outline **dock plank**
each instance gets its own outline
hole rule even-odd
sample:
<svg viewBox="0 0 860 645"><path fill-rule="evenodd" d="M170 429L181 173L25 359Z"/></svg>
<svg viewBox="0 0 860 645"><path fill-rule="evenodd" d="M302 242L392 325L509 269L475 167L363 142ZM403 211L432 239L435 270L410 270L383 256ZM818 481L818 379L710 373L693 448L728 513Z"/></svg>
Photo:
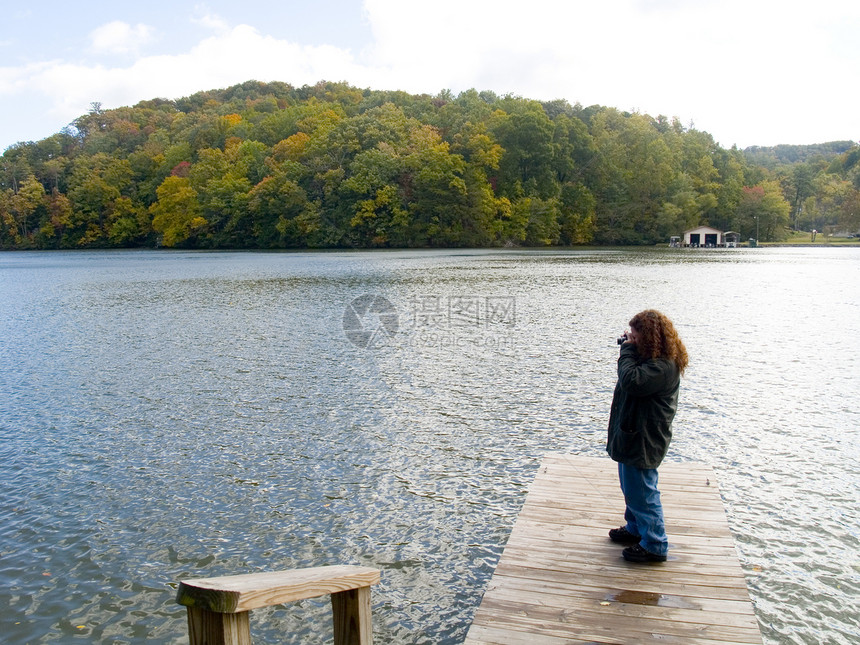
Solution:
<svg viewBox="0 0 860 645"><path fill-rule="evenodd" d="M606 644L655 642L691 645L762 644L761 636L712 468L701 464L664 463L659 470L660 487L670 544L670 557L666 563L630 564L621 558L621 547L608 540L607 531L623 523L624 500L617 482L617 464L608 459L551 453L543 461L467 635L465 645L547 645L579 643Z"/></svg>

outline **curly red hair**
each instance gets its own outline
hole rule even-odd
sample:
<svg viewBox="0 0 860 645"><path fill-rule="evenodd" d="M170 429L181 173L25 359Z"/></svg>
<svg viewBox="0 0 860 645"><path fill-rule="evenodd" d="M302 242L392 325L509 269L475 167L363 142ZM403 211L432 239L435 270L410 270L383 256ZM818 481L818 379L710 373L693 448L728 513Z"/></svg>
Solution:
<svg viewBox="0 0 860 645"><path fill-rule="evenodd" d="M637 347L639 354L646 358L666 358L675 362L679 370L683 374L688 364L688 353L673 324L665 315L658 311L650 309L637 314L629 321L629 326L637 332L639 336Z"/></svg>

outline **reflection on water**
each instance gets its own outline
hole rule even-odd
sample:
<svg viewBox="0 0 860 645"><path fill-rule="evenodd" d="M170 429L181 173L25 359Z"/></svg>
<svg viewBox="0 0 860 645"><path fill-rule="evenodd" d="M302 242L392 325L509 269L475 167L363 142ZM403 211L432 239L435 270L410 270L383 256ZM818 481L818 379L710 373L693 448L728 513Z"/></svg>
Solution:
<svg viewBox="0 0 860 645"><path fill-rule="evenodd" d="M851 643L859 640L858 404L859 360L850 345L860 333L860 254L850 249L700 251L628 250L248 254L163 252L15 253L0 256L0 350L4 367L0 379L0 602L6 609L1 619L6 642L184 642L184 609L172 603L177 579L344 562L379 567L384 575L373 593L376 643L458 643L463 637L543 454L559 450L601 456L619 333L633 313L650 306L672 316L691 352L670 459L703 461L714 465L766 643ZM326 601L253 612L252 628L261 641L322 643L330 639ZM398 325L364 350L343 330L345 308L362 294L383 297L398 313Z"/></svg>

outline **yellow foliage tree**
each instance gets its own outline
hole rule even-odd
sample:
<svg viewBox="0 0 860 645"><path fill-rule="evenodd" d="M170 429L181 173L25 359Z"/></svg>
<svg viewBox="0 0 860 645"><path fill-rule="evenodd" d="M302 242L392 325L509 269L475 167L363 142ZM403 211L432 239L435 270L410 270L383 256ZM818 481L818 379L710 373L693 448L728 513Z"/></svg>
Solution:
<svg viewBox="0 0 860 645"><path fill-rule="evenodd" d="M162 235L162 243L166 246L171 247L183 242L193 235L202 231L208 224L207 220L201 216L201 208L197 198L197 193L191 185L188 178L169 176L157 189L158 200L149 208L153 216L152 229Z"/></svg>

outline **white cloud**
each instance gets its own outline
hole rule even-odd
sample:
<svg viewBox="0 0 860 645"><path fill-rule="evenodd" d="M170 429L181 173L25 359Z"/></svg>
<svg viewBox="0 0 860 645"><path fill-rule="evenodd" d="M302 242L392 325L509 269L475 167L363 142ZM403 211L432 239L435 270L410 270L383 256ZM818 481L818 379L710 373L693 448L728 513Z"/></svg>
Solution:
<svg viewBox="0 0 860 645"><path fill-rule="evenodd" d="M192 21L216 33L225 33L229 31L230 27L229 23L218 15L211 12L209 8L204 4L199 4L194 7L195 14L198 14Z"/></svg>
<svg viewBox="0 0 860 645"><path fill-rule="evenodd" d="M360 87L434 93L445 88L458 92L472 87L544 100L559 99L673 116L708 131L724 146L787 143L810 143L860 137L855 116L857 47L833 36L860 31L860 4L834 0L817 0L816 4L771 0L617 0L613 2L533 0L524 5L520 0L434 0L434 4L385 0L363 0L374 41L356 58L349 50L329 44L305 46L270 36L246 24L232 27L202 4L195 7L198 22L214 34L179 54L139 57L129 66L90 65L56 61L0 69L0 96L43 95L50 104L51 116L66 123L86 112L95 100L108 109L155 97L177 98L201 90L224 87L250 79L287 82L296 85L343 80ZM115 21L92 32L93 47L104 52L134 52L154 36L148 27Z"/></svg>
<svg viewBox="0 0 860 645"><path fill-rule="evenodd" d="M37 63L33 63L18 67L0 67L0 97L4 96L11 96L21 92L32 88L34 79L38 77L54 66L61 63L59 61L45 61Z"/></svg>
<svg viewBox="0 0 860 645"><path fill-rule="evenodd" d="M356 64L348 51L329 46L302 46L262 35L253 28L241 25L224 34L208 37L185 54L142 57L128 67L112 67L54 62L32 66L24 70L0 69L0 94L21 90L34 90L47 96L52 105L51 113L69 121L87 112L91 103L97 101L107 108L129 105L154 97L178 98L201 90L224 87L251 79L264 81L281 80L297 85L312 84L322 79L369 83L370 79L366 71Z"/></svg>
<svg viewBox="0 0 860 645"><path fill-rule="evenodd" d="M137 53L141 47L152 40L152 30L148 25L138 24L133 26L121 21L113 21L97 28L90 33L91 48L94 52L102 54L122 54Z"/></svg>
<svg viewBox="0 0 860 645"><path fill-rule="evenodd" d="M426 91L445 87L457 91L471 87L513 93L537 99L557 98L679 117L713 133L723 145L784 142L811 143L825 138L857 137L859 133L844 131L856 91L851 86L858 60L838 56L847 49L833 42L832 30L836 15L859 28L860 4L837 0L821 0L812 4L795 0L706 0L698 3L679 0L617 0L613 2L531 0L527 3L509 0L436 0L431 6L394 0L364 0L376 42L368 54L377 65L387 66L404 89ZM836 112L842 130L809 120L822 111L821 92L830 93L827 110Z"/></svg>

